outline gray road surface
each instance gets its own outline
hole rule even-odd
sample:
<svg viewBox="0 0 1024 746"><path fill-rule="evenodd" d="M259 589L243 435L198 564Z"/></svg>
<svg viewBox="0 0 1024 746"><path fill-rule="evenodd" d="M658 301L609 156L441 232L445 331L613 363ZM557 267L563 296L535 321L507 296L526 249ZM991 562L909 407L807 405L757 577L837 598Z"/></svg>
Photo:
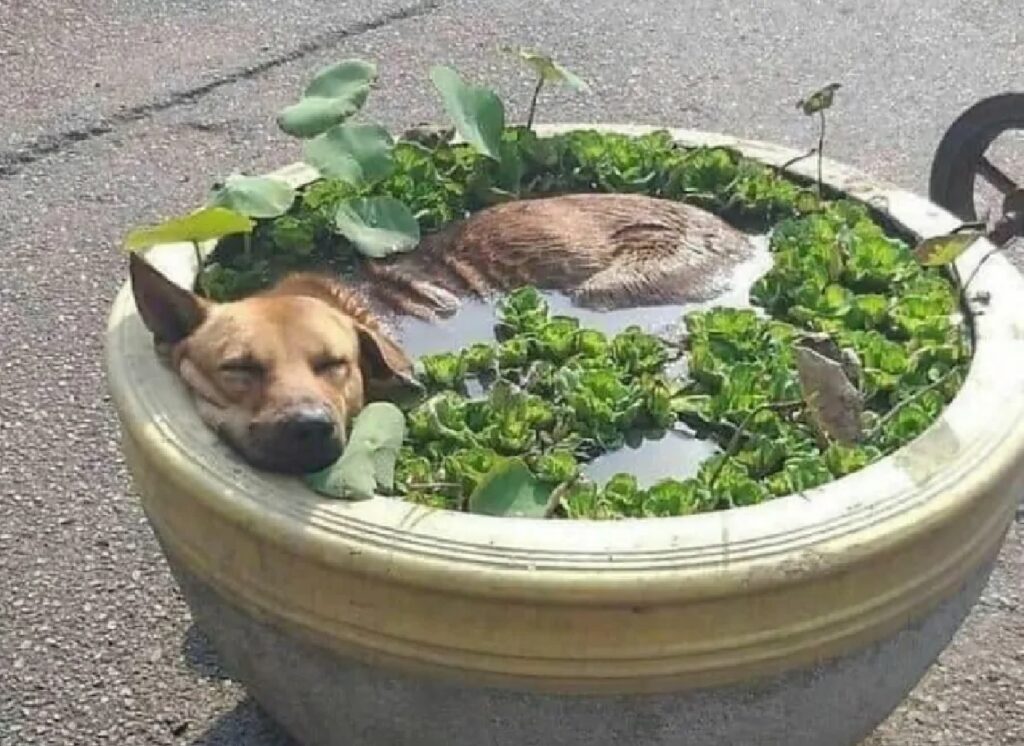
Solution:
<svg viewBox="0 0 1024 746"><path fill-rule="evenodd" d="M239 168L259 172L296 158L296 147L275 131L272 117L317 66L356 54L379 61L384 87L372 99L371 114L394 126L437 117L440 111L425 79L429 64L444 61L497 85L514 111L523 112L529 81L495 51L500 43L523 43L551 50L595 84L593 96L546 95L540 119L667 122L808 146L813 126L792 107L798 95L833 79L845 84L832 119L831 153L897 183L922 190L936 139L961 108L983 95L1024 86L1024 8L1018 0L787 0L722 2L435 0L354 3L346 0L86 0L0 0L0 371L0 745L57 744L284 745L284 738L218 669L212 652L191 626L127 480L100 366L102 323L126 266L116 244L128 227L189 208L203 198L210 182ZM1013 530L984 599L938 666L868 744L875 746L1024 744L1024 529Z"/></svg>

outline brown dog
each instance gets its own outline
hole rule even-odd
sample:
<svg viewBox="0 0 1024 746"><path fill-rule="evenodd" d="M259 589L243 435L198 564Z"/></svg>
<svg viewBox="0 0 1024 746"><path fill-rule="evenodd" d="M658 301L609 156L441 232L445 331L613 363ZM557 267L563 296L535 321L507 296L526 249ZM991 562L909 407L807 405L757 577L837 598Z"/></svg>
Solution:
<svg viewBox="0 0 1024 746"><path fill-rule="evenodd" d="M374 383L411 376L411 363L404 354L380 329L375 319L354 296L332 280L311 275L293 275L269 291L237 302L220 304L209 302L173 284L138 256L131 255L130 270L133 292L141 318L170 357L170 362L193 393L202 419L253 465L273 471L306 472L323 468L339 457L345 443L347 423L363 408L368 391Z"/></svg>
<svg viewBox="0 0 1024 746"><path fill-rule="evenodd" d="M506 202L486 209L424 237L415 252L362 264L362 275L367 284L365 292L376 307L426 318L448 315L458 307L458 296L473 295L481 297L527 284L568 294L577 306L605 309L694 302L709 299L719 291L728 268L751 256L753 247L745 235L711 213L679 202L628 194L580 194Z"/></svg>
<svg viewBox="0 0 1024 746"><path fill-rule="evenodd" d="M723 269L751 255L751 245L744 236L711 214L680 203L628 195L577 195L499 204L425 238L418 250L388 262L367 261L360 272L366 300L335 280L308 274L291 275L269 290L237 302L218 304L202 299L172 283L134 254L130 264L133 293L142 319L194 395L202 418L253 465L274 471L307 472L324 467L341 455L350 419L359 412L376 385L411 379L411 361L384 331L371 307L428 317L451 314L459 305L459 295L484 295L525 283L565 291L582 307L623 307L703 300L712 294Z"/></svg>

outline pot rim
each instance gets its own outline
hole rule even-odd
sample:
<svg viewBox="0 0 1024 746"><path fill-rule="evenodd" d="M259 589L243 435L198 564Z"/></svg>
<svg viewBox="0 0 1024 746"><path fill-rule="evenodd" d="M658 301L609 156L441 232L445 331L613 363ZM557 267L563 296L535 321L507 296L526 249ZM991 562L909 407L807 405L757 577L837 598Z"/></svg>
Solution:
<svg viewBox="0 0 1024 746"><path fill-rule="evenodd" d="M571 600L585 602L704 598L791 584L837 572L868 556L896 550L964 514L979 497L1021 482L1016 465L1024 454L1024 312L1014 300L1024 295L1024 279L1001 254L981 263L993 246L981 239L956 262L962 278L978 271L971 288L988 296L987 304L971 301L975 319L976 354L961 391L928 430L905 447L858 472L812 490L751 506L691 516L604 521L497 518L434 509L384 497L358 503L325 499L290 478L258 472L248 467L201 422L183 385L157 358L126 283L114 303L108 330L106 363L110 389L125 432L160 474L215 511L269 541L319 561L419 586L447 588L459 593ZM920 238L945 233L960 224L954 217L921 197L871 178L846 165L824 161L824 183L881 212L901 229ZM624 125L564 124L536 126L542 136L582 128L636 135L666 129L683 146L727 146L769 165L781 166L800 154L787 147L692 130ZM157 246L146 257L177 282L187 285L197 269L190 244ZM950 564L976 556L999 528L995 526L950 558ZM295 164L272 174L298 185L316 176L308 166ZM814 179L817 161L810 159L786 167L794 176Z"/></svg>

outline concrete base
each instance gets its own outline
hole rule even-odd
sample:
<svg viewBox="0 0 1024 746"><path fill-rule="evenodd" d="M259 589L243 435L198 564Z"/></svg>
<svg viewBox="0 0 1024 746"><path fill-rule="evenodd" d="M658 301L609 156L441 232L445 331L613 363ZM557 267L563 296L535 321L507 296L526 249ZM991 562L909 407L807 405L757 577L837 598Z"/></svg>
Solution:
<svg viewBox="0 0 1024 746"><path fill-rule="evenodd" d="M991 566L975 574L953 597L896 636L846 657L743 686L644 696L596 697L555 696L462 686L448 681L409 677L348 660L298 640L243 613L174 561L170 563L199 627L208 635L227 669L283 727L305 746L856 746L903 700L951 639L984 588Z"/></svg>

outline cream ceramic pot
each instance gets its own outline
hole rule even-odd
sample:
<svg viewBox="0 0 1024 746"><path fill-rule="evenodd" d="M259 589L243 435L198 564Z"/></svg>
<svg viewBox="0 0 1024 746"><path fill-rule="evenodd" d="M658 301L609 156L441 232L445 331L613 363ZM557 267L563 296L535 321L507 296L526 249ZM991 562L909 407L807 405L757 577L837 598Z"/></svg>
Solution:
<svg viewBox="0 0 1024 746"><path fill-rule="evenodd" d="M212 641L228 670L299 741L310 746L625 746L853 746L898 704L947 643L980 593L1014 513L1024 476L1024 283L1002 256L983 263L971 287L989 298L976 312L977 350L963 390L930 429L905 448L860 472L797 496L709 515L605 522L506 519L434 510L383 497L357 503L321 499L296 480L262 474L245 466L201 423L185 389L156 356L126 286L115 301L106 342L109 384L122 425L124 451L148 518L198 623ZM944 233L957 223L925 200L828 162L824 180L920 237ZM769 164L782 165L796 154L786 148L678 129L673 135L684 145L728 145ZM169 245L151 250L147 257L181 284L190 284L197 268L191 246ZM960 276L969 276L989 247L980 241L959 261ZM277 174L299 185L312 177L306 167L294 166ZM809 159L792 169L810 177L817 165ZM596 127L638 134L650 128ZM545 127L546 134L574 127Z"/></svg>

